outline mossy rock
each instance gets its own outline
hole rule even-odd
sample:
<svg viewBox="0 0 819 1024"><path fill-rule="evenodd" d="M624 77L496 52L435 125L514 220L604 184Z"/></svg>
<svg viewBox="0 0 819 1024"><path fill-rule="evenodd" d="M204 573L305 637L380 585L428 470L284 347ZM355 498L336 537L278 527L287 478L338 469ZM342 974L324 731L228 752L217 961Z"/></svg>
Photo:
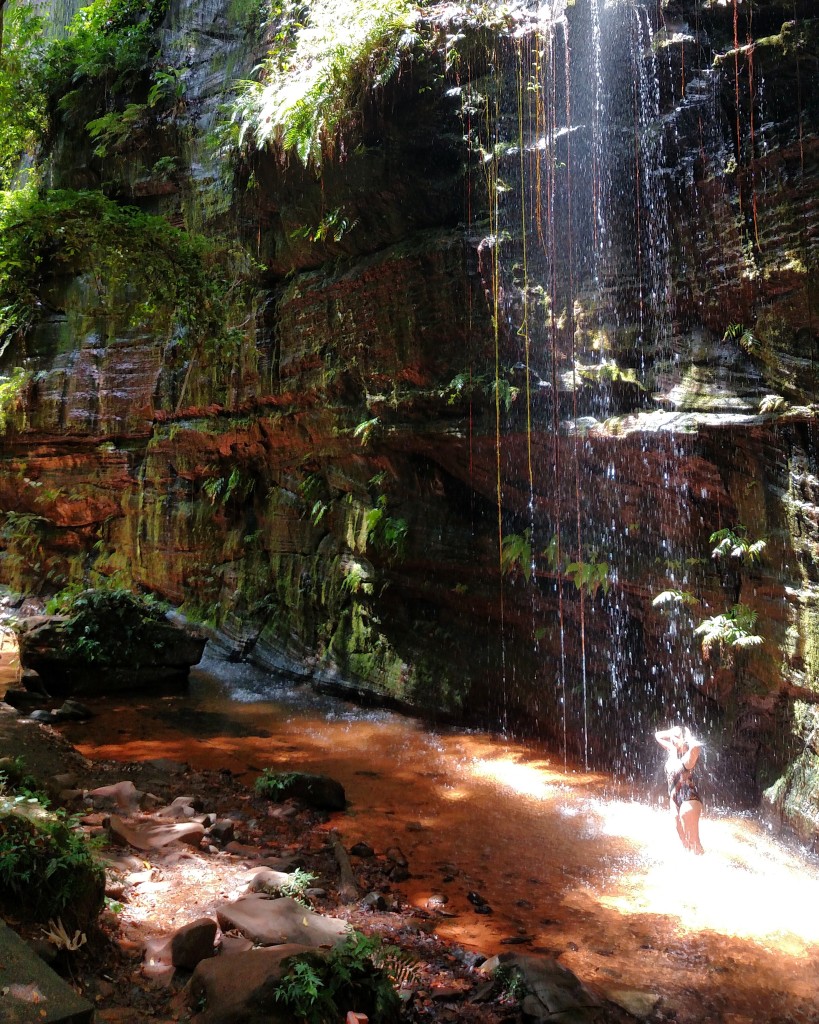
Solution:
<svg viewBox="0 0 819 1024"><path fill-rule="evenodd" d="M288 799L296 799L316 809L331 811L343 811L346 807L346 795L342 784L327 776L297 772L282 772L278 773L267 770L256 781L255 789L259 795L275 802L282 802Z"/></svg>

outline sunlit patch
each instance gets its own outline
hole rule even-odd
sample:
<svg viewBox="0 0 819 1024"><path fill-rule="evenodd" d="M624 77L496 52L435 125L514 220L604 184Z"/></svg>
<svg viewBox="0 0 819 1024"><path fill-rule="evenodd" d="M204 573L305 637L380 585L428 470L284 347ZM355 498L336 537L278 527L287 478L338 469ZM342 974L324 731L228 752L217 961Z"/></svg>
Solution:
<svg viewBox="0 0 819 1024"><path fill-rule="evenodd" d="M745 820L703 818L700 830L706 853L700 858L683 849L676 836L668 811L634 803L590 801L590 807L602 834L624 838L642 851L640 867L624 866L600 895L600 903L624 914L660 914L672 916L683 930L696 931L708 930L731 936L753 939L766 946L794 956L807 955L806 946L819 942L819 872Z"/></svg>
<svg viewBox="0 0 819 1024"><path fill-rule="evenodd" d="M558 790L572 784L573 780L561 772L554 771L543 762L533 762L523 763L511 754L502 757L488 758L476 757L470 762L469 771L472 776L489 780L512 790L519 795L540 799L544 799L555 796Z"/></svg>

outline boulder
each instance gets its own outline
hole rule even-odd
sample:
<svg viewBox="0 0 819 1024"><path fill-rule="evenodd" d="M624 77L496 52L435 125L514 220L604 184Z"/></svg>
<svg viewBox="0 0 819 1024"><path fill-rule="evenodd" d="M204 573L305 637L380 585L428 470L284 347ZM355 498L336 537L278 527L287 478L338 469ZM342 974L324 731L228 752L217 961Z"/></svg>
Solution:
<svg viewBox="0 0 819 1024"><path fill-rule="evenodd" d="M293 1024L292 1010L275 999L275 992L288 967L285 961L292 956L310 951L311 947L297 944L284 944L273 948L256 949L201 961L197 966L185 991L186 1001L191 1008L202 1007L191 1019L191 1024Z"/></svg>
<svg viewBox="0 0 819 1024"><path fill-rule="evenodd" d="M170 943L171 961L174 967L190 970L195 969L198 964L214 955L214 946L217 930L217 923L212 918L202 917L178 929L172 937Z"/></svg>
<svg viewBox="0 0 819 1024"><path fill-rule="evenodd" d="M315 809L331 811L343 811L346 807L346 795L342 784L326 775L297 772L284 772L270 775L270 785L264 787L261 791L266 798L279 802L289 799L295 799Z"/></svg>
<svg viewBox="0 0 819 1024"><path fill-rule="evenodd" d="M350 933L350 926L345 922L317 914L291 898L270 899L260 894L251 894L235 901L217 906L216 911L218 922L223 931L237 930L258 945L271 946L292 943L314 947L341 945Z"/></svg>
<svg viewBox="0 0 819 1024"><path fill-rule="evenodd" d="M166 620L142 619L127 632L116 620L105 624L107 630L93 656L72 638L67 616L34 616L21 621L17 627L21 665L37 671L50 693L60 696L75 695L102 695L154 686L186 683L191 666L199 663L207 640L205 635L194 629L177 625Z"/></svg>
<svg viewBox="0 0 819 1024"><path fill-rule="evenodd" d="M149 851L161 848L174 841L179 841L198 848L205 831L202 824L195 822L187 822L171 824L151 820L131 826L118 817L111 815L109 826L112 837L137 849Z"/></svg>
<svg viewBox="0 0 819 1024"><path fill-rule="evenodd" d="M482 965L482 971L492 974L501 967L506 971L517 974L526 993L521 1003L524 1019L535 1024L609 1024L624 1019L618 1008L608 1007L593 993L567 968L551 957L508 953L493 957Z"/></svg>

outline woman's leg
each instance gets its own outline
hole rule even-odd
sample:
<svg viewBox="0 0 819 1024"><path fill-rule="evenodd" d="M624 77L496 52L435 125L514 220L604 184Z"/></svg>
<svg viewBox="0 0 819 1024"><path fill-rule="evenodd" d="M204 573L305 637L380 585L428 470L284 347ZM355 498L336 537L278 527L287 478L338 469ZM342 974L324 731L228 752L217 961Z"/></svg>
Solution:
<svg viewBox="0 0 819 1024"><path fill-rule="evenodd" d="M688 843L679 811L672 797L669 801L670 812L674 821L675 827L680 839L684 846L688 847Z"/></svg>
<svg viewBox="0 0 819 1024"><path fill-rule="evenodd" d="M684 842L688 849L697 854L704 853L699 836L699 821L702 810L702 804L699 800L684 801L680 809L680 815L681 827L684 834Z"/></svg>

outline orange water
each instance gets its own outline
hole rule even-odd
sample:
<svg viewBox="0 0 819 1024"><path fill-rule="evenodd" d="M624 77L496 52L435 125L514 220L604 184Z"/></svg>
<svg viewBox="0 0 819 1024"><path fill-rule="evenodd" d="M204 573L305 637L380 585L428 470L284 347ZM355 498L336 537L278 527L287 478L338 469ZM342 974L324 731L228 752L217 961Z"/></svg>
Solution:
<svg viewBox="0 0 819 1024"><path fill-rule="evenodd" d="M639 793L622 795L606 776L565 769L559 757L484 733L437 731L391 713L367 711L267 680L249 669L209 660L204 671L196 670L186 696L88 701L99 715L91 722L62 728L86 756L128 761L161 757L187 762L195 767L228 768L249 783L262 768L302 769L330 774L344 784L350 809L331 821L347 846L364 839L380 853L395 844L405 852L413 877L397 887L409 903L423 909L432 894L446 894L451 917L441 920L438 935L485 954L506 950L547 950L603 996L654 1001L684 1022L819 1022L819 866L800 851L774 838L753 817L707 812L700 829L706 854L698 859L682 849L665 808ZM480 916L466 897L478 891L494 911ZM528 937L527 945L508 945L504 940Z"/></svg>

